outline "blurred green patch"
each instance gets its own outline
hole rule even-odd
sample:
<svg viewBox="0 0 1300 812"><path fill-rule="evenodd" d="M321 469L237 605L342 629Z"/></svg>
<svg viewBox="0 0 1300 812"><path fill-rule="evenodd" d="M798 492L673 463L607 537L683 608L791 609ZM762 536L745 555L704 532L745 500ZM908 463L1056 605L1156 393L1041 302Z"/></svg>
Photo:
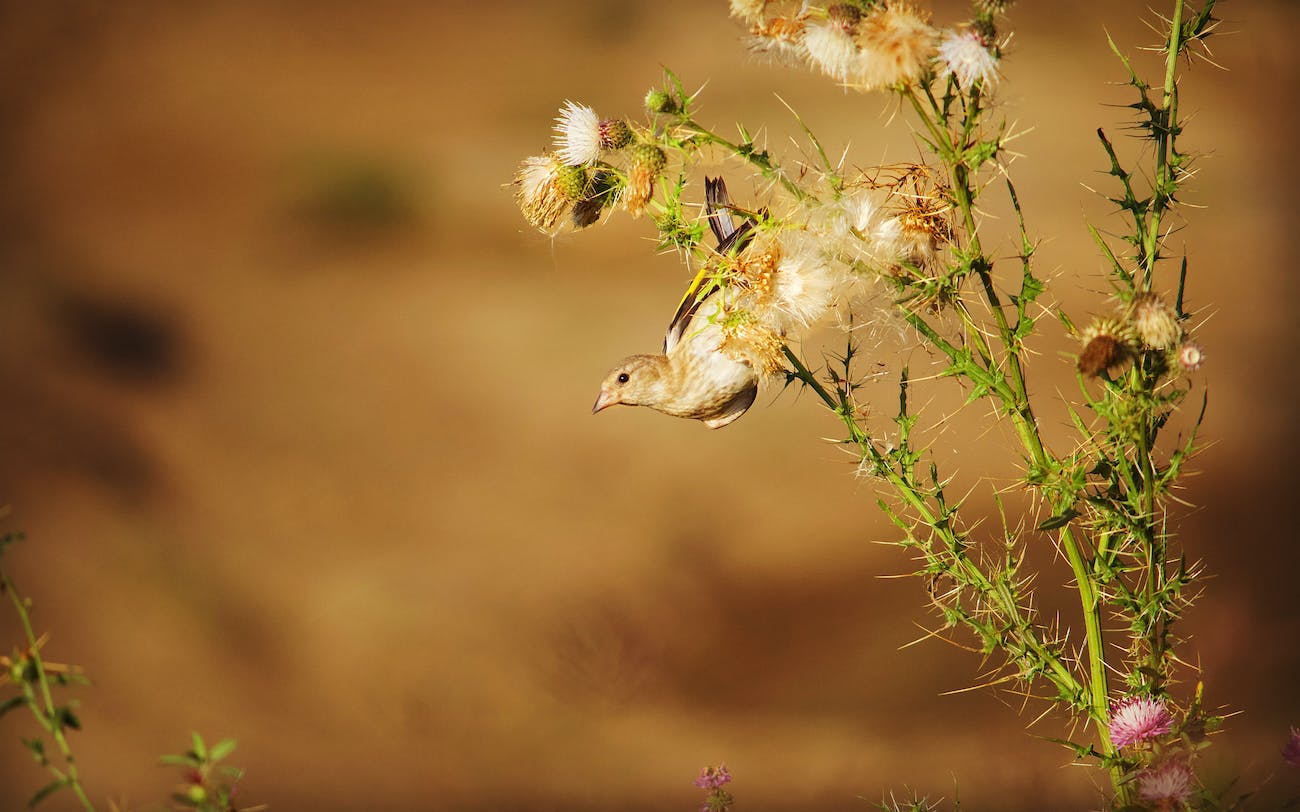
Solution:
<svg viewBox="0 0 1300 812"><path fill-rule="evenodd" d="M290 210L297 219L326 235L352 237L389 234L411 227L422 217L420 188L415 173L400 160L387 155L340 151L316 151L291 160L288 173Z"/></svg>

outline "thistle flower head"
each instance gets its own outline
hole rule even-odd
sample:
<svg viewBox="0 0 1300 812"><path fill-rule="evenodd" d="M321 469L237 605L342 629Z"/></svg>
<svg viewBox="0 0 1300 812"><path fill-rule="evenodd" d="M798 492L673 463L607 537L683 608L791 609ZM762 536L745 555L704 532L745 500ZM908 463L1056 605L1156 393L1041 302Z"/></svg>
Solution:
<svg viewBox="0 0 1300 812"><path fill-rule="evenodd" d="M647 93L644 100L644 105L648 112L655 114L670 114L680 112L681 106L677 100L669 91L659 88L651 88Z"/></svg>
<svg viewBox="0 0 1300 812"><path fill-rule="evenodd" d="M711 766L704 768L694 782L695 786L702 789L711 790L719 789L726 784L731 782L732 778L724 763L716 768Z"/></svg>
<svg viewBox="0 0 1300 812"><path fill-rule="evenodd" d="M1300 768L1300 728L1291 727L1288 740L1281 751L1281 756L1286 763L1293 767Z"/></svg>
<svg viewBox="0 0 1300 812"><path fill-rule="evenodd" d="M756 22L751 28L750 47L754 50L768 53L781 61L800 62L808 56L804 41L807 24L807 16L802 13L789 16L778 16Z"/></svg>
<svg viewBox="0 0 1300 812"><path fill-rule="evenodd" d="M1181 338L1182 330L1174 313L1157 293L1147 292L1136 296L1131 305L1132 323L1143 344L1154 349L1169 349Z"/></svg>
<svg viewBox="0 0 1300 812"><path fill-rule="evenodd" d="M1156 809L1172 810L1180 807L1192 794L1194 776L1190 766L1184 758L1170 758L1141 772L1137 777L1139 798L1146 803L1154 804Z"/></svg>
<svg viewBox="0 0 1300 812"><path fill-rule="evenodd" d="M759 23L763 19L768 0L730 0L729 5L731 15L742 20L751 25Z"/></svg>
<svg viewBox="0 0 1300 812"><path fill-rule="evenodd" d="M828 76L840 82L847 82L850 76L854 74L859 61L859 50L851 31L833 20L808 25L804 33L802 42L810 62Z"/></svg>
<svg viewBox="0 0 1300 812"><path fill-rule="evenodd" d="M641 144L634 147L631 152L631 165L628 171L627 183L622 198L623 207L635 217L640 215L645 209L653 195L655 182L667 161L666 154L655 144Z"/></svg>
<svg viewBox="0 0 1300 812"><path fill-rule="evenodd" d="M1109 730L1113 745L1118 748L1137 744L1168 733L1173 728L1173 720L1161 701L1148 697L1130 697L1112 705Z"/></svg>
<svg viewBox="0 0 1300 812"><path fill-rule="evenodd" d="M961 31L945 31L938 45L937 52L941 64L940 79L953 75L962 91L970 91L978 82L985 91L991 90L997 83L999 77L997 71L998 58L992 49L992 43L977 29L971 28Z"/></svg>
<svg viewBox="0 0 1300 812"><path fill-rule="evenodd" d="M592 108L567 100L556 119L555 130L555 151L560 160L566 164L575 166L593 163L599 159L601 150L600 119Z"/></svg>
<svg viewBox="0 0 1300 812"><path fill-rule="evenodd" d="M766 325L758 323L752 313L741 310L733 310L722 319L722 339L718 349L734 360L745 362L763 374L774 374L784 369L782 348L785 344L780 334ZM725 780L719 781L718 786L730 780L730 776L721 767ZM713 780L718 780L716 775Z"/></svg>
<svg viewBox="0 0 1300 812"><path fill-rule="evenodd" d="M544 233L554 235L561 229L572 210L576 198L570 194L572 170L553 155L527 157L516 174L515 183L518 188L515 199L528 222Z"/></svg>
<svg viewBox="0 0 1300 812"><path fill-rule="evenodd" d="M1083 331L1081 339L1084 346L1077 362L1078 371L1086 375L1095 376L1113 369L1121 364L1131 355L1133 340L1132 330L1122 323L1112 319L1099 319Z"/></svg>
<svg viewBox="0 0 1300 812"><path fill-rule="evenodd" d="M935 51L935 31L928 23L928 18L908 3L901 0L889 0L884 5L876 8L863 17L857 27L858 61L848 83L864 91L914 83L924 74Z"/></svg>
<svg viewBox="0 0 1300 812"><path fill-rule="evenodd" d="M781 235L781 258L774 275L768 313L764 321L783 333L792 329L809 327L826 315L835 299L837 287L837 274L828 261L816 237L804 231L791 231Z"/></svg>
<svg viewBox="0 0 1300 812"><path fill-rule="evenodd" d="M1179 346L1178 359L1179 366L1186 372L1193 372L1199 369L1204 361L1205 355L1201 347L1196 341L1186 340Z"/></svg>

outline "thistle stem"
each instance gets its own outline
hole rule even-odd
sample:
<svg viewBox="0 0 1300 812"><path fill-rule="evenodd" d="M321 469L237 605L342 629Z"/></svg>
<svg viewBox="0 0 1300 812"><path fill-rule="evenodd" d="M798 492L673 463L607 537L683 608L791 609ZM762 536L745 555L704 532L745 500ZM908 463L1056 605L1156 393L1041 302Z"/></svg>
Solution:
<svg viewBox="0 0 1300 812"><path fill-rule="evenodd" d="M38 722L50 735L55 742L66 764L66 773L48 762L44 765L56 780L71 788L85 810L94 812L94 807L81 786L74 757L64 731L53 696L45 666L39 650L38 642L24 601L17 592L11 579L6 575L0 573L0 591L8 594L19 618L27 644L39 694L39 699L28 684L23 684L29 708Z"/></svg>

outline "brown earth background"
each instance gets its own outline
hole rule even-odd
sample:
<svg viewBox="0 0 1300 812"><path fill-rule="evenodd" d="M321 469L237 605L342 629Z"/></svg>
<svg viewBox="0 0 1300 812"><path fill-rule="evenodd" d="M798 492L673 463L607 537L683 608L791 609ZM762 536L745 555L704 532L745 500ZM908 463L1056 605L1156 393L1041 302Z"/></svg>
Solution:
<svg viewBox="0 0 1300 812"><path fill-rule="evenodd" d="M837 424L810 400L774 386L744 420L719 433L639 409L589 415L599 379L616 358L655 347L688 274L674 255L655 255L649 226L616 213L603 227L551 241L526 229L505 187L521 157L545 149L556 108L568 98L631 117L665 65L703 92L701 118L727 133L742 120L788 163L801 157L786 99L834 151L858 166L916 158L917 142L885 97L847 94L815 76L749 55L722 2L405 3L7 3L0 26L1 197L0 494L27 538L4 561L36 606L48 658L82 664L95 684L78 692L85 729L72 737L92 798L145 809L173 785L155 756L183 748L191 730L238 738L244 798L280 810L673 810L699 805L691 780L704 764L727 762L741 810L861 810L890 790L960 798L967 810L1099 807L1098 777L1042 738L1067 732L1053 716L1025 729L1040 708L993 688L948 694L981 682L979 657L934 640L908 647L932 619L910 569L867 484L830 442ZM1300 793L1300 772L1281 767L1277 752L1300 713L1293 466L1297 453L1294 319L1296 3L1223 3L1214 56L1228 71L1199 62L1185 75L1186 147L1201 155L1173 252L1189 252L1188 300L1208 355L1206 445L1186 483L1179 532L1214 577L1185 625L1210 704L1237 711L1205 761L1204 776L1216 785L1239 773L1266 810ZM1129 2L1019 3L999 97L1020 135L1012 169L1052 292L1080 318L1106 310L1103 268L1084 221L1118 229L1109 205L1084 188L1106 184L1096 126L1120 140L1130 94L1104 33L1129 52L1154 40ZM979 406L956 413L962 395L942 381L917 390L934 451L983 516L1016 469L1011 441ZM1058 448L1070 443L1057 393L1075 393L1068 336L1046 318L1031 371L1045 428ZM884 428L903 364L920 376L933 362L904 335L879 330L867 396ZM0 810L17 810L45 779L16 740L29 726L13 715L0 722ZM1077 613L1059 593L1069 576L1044 539L1035 540L1045 607L1079 638ZM988 227L1003 258L1016 250L1000 194L990 193ZM739 200L761 191L736 164L722 165ZM960 22L964 5L935 3L938 23ZM17 641L14 619L2 612L3 641Z"/></svg>

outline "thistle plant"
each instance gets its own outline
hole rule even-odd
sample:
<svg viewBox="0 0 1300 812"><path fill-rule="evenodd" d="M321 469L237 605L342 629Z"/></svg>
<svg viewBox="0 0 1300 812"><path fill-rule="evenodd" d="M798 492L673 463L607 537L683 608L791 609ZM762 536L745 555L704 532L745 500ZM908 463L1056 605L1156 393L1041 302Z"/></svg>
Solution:
<svg viewBox="0 0 1300 812"><path fill-rule="evenodd" d="M1177 484L1196 448L1206 403L1197 375L1204 358L1185 299L1191 262L1171 245L1183 189L1194 175L1194 154L1184 147L1179 72L1208 55L1215 2L1175 2L1151 26L1160 32L1163 73L1149 82L1112 40L1109 46L1127 74L1132 151L1098 128L1098 154L1110 185L1100 193L1116 207L1112 219L1087 226L1107 269L1111 292L1082 319L1047 299L1048 283L1034 271L1036 247L1011 179L1010 130L996 103L1008 2L976 0L968 20L943 28L907 2L868 0L826 4L731 0L730 12L747 26L752 48L811 68L847 89L850 105L884 95L899 105L926 157L915 163L861 167L831 160L821 140L796 116L811 156L786 163L759 146L744 125L731 140L699 120L697 99L674 73L645 96L646 121L609 120L571 101L559 115L553 152L526 160L516 180L518 203L528 221L548 235L591 226L618 209L653 220L661 249L677 250L695 272L679 311L697 309L689 330L712 333L705 351L749 367L768 382L805 389L833 415L860 474L878 484L879 506L892 521L939 618L941 636L965 634L994 667L987 682L1013 689L1067 720L1068 735L1056 739L1079 760L1109 772L1115 809L1218 808L1218 799L1195 780L1195 761L1223 720L1204 706L1202 682L1189 680L1176 624L1197 595L1201 570L1176 544ZM915 388L959 385L967 405L986 404L1015 440L1007 452L1019 471L1014 486L995 492L996 524L973 514L917 420ZM861 325L894 319L942 362L941 372L918 384L905 366L898 371L897 413L887 422L874 417L865 398ZM1075 343L1078 396L1063 404L1036 396L1030 382L1031 344L1063 335ZM1055 622L1038 611L1034 549L1053 548L1075 594L1075 621ZM711 195L703 206L688 204L697 165L717 160L756 179L760 199L744 205ZM842 347L817 357L803 348L813 325L835 317L845 328ZM1045 438L1039 414L1063 409L1076 436L1059 447ZM1014 213L1011 233L991 234L980 203L1001 201ZM720 236L718 249L706 244L706 226Z"/></svg>
<svg viewBox="0 0 1300 812"><path fill-rule="evenodd" d="M85 787L71 744L71 734L81 729L77 699L62 700L63 689L91 684L79 667L48 661L41 652L48 637L36 634L32 619L32 600L21 595L2 563L6 547L24 537L18 533L0 534L0 599L9 604L18 618L23 640L12 648L10 655L0 655L0 719L12 712L27 710L37 726L37 735L19 739L40 767L50 775L50 780L30 797L27 807L34 807L62 790L73 794L80 809L93 812L96 808ZM198 733L192 733L192 747L182 754L162 756L161 765L182 768L181 781L172 796L173 808L210 812L255 812L266 807L236 807L234 799L243 770L223 763L237 745L234 739L224 739L209 747Z"/></svg>

